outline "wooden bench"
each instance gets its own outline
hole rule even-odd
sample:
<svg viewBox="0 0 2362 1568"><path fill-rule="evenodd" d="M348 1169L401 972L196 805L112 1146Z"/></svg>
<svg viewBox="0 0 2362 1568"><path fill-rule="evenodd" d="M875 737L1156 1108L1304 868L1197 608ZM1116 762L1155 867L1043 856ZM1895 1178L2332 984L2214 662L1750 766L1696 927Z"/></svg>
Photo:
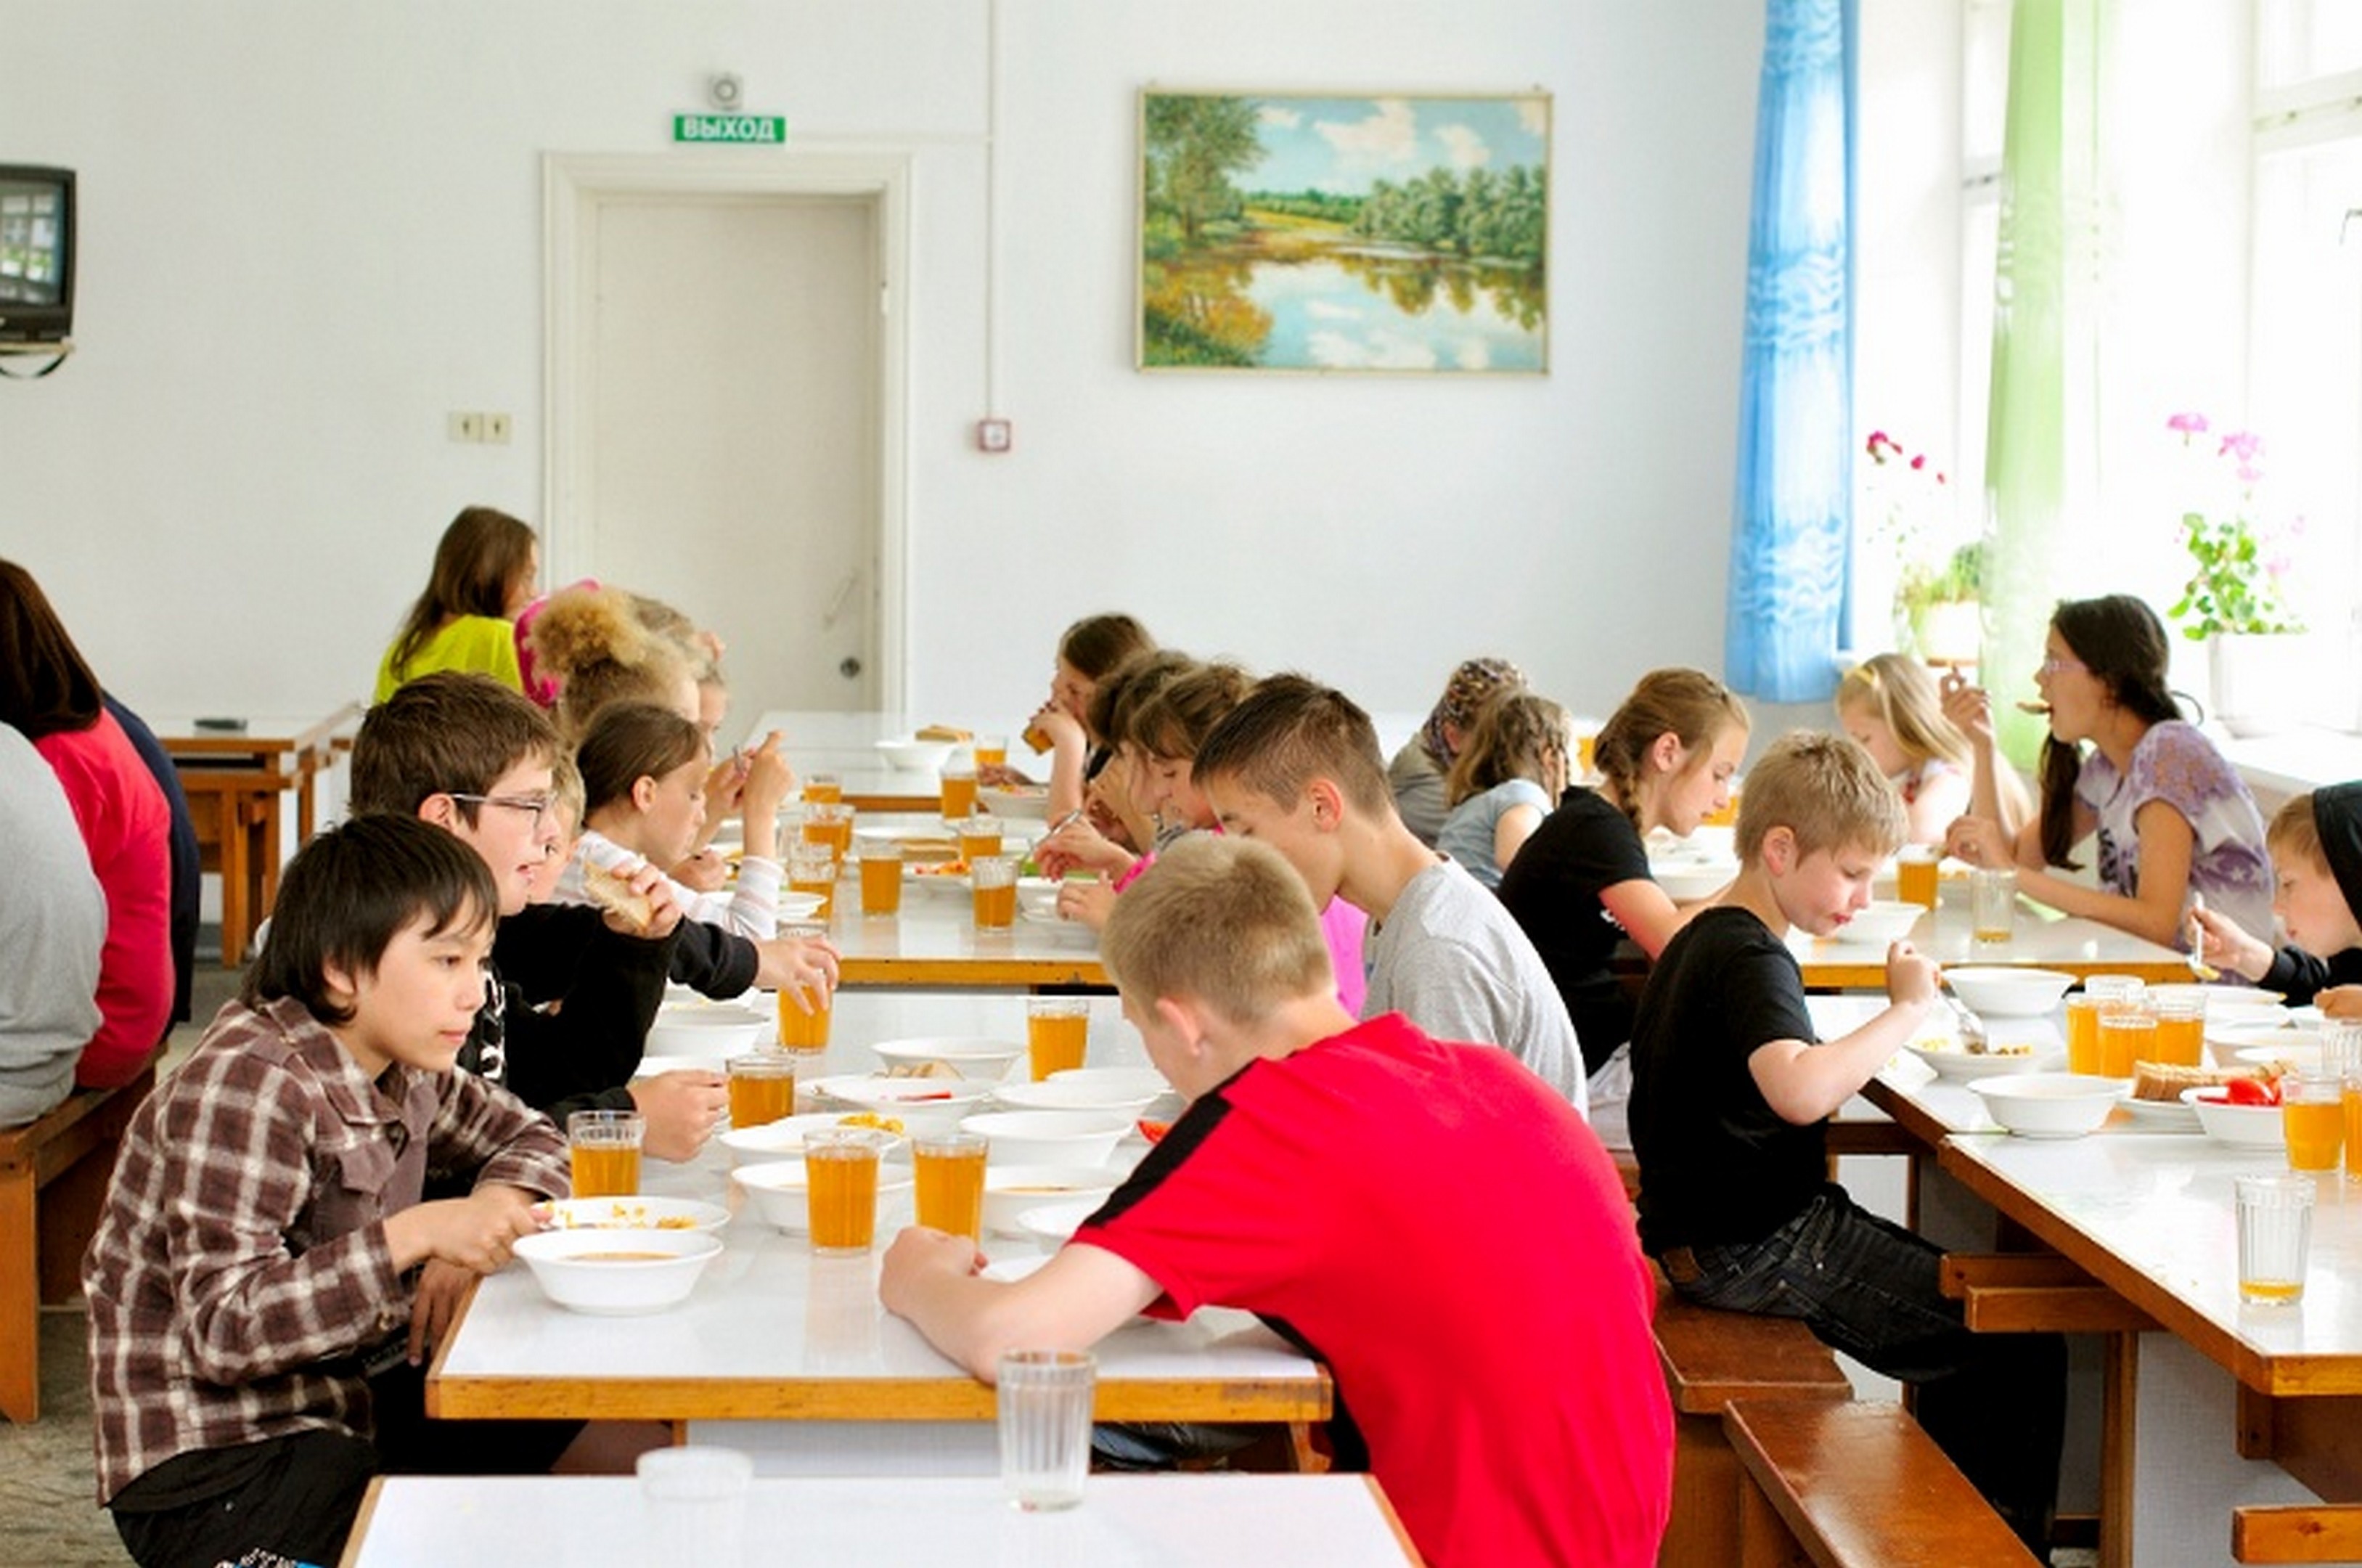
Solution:
<svg viewBox="0 0 2362 1568"><path fill-rule="evenodd" d="M152 1062L132 1080L114 1089L79 1089L43 1117L24 1127L0 1132L0 1413L21 1424L39 1418L39 1313L41 1303L68 1301L78 1291L81 1257L96 1226L120 1139L134 1111L156 1081Z"/></svg>
<svg viewBox="0 0 2362 1568"><path fill-rule="evenodd" d="M1738 1400L1722 1418L1729 1441L1746 1474L1738 1551L1726 1561L1744 1568L2005 1568L2037 1561L1907 1412L1896 1404L1785 1400Z"/></svg>
<svg viewBox="0 0 2362 1568"><path fill-rule="evenodd" d="M2362 1504L2245 1506L2233 1508L2233 1560L2241 1563L2326 1563L2362 1561Z"/></svg>
<svg viewBox="0 0 2362 1568"><path fill-rule="evenodd" d="M1800 1321L1707 1309L1682 1300L1661 1277L1653 1331L1674 1412L1676 1434L1673 1506L1659 1562L1672 1568L1728 1568L1738 1561L1741 1508L1747 1483L1723 1428L1722 1411L1732 1401L1838 1403L1851 1399L1852 1387L1829 1350Z"/></svg>

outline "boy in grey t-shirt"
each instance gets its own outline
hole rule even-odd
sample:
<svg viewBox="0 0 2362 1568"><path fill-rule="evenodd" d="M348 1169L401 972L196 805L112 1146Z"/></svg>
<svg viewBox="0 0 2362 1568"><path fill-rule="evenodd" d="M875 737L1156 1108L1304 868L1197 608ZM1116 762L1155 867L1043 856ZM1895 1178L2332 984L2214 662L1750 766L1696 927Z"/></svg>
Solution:
<svg viewBox="0 0 2362 1568"><path fill-rule="evenodd" d="M1587 1115L1581 1055L1565 1005L1530 942L1494 896L1410 834L1396 811L1374 728L1365 713L1342 694L1297 675L1279 675L1264 680L1209 734L1193 762L1194 776L1227 833L1264 840L1280 852L1306 881L1317 905L1339 896L1370 915L1368 993L1363 1017L1400 1010L1430 1037L1498 1044L1512 1053Z"/></svg>

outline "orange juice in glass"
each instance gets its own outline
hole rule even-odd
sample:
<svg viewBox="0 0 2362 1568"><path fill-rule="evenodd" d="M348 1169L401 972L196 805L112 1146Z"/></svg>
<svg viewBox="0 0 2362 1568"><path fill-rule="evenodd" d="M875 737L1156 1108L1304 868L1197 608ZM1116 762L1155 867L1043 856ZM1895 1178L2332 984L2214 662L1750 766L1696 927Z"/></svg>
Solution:
<svg viewBox="0 0 2362 1568"><path fill-rule="evenodd" d="M2362 1181L2362 1078L2345 1080L2342 1087L2342 1105L2344 1122L2343 1159L2345 1175L2348 1180Z"/></svg>
<svg viewBox="0 0 2362 1568"><path fill-rule="evenodd" d="M1932 910L1937 906L1939 854L1930 846L1914 845L1905 847L1897 856L1897 899Z"/></svg>
<svg viewBox="0 0 2362 1568"><path fill-rule="evenodd" d="M1081 1067L1086 1058L1088 1032L1088 1000L1078 997L1036 996L1028 999L1028 1036L1031 1074L1034 1081L1045 1080L1056 1072Z"/></svg>
<svg viewBox="0 0 2362 1568"><path fill-rule="evenodd" d="M2312 1172L2339 1170L2344 1134L2343 1088L2336 1079L2323 1074L2285 1073L2281 1081L2282 1111L2289 1164L2292 1170Z"/></svg>
<svg viewBox="0 0 2362 1568"><path fill-rule="evenodd" d="M2204 998L2186 995L2161 995L2156 1001L2157 1030L2153 1060L2158 1064L2197 1067L2202 1060L2205 1010Z"/></svg>
<svg viewBox="0 0 2362 1568"><path fill-rule="evenodd" d="M1595 733L1585 733L1577 737L1577 759L1580 771L1584 778L1590 778L1595 775L1595 749L1596 736Z"/></svg>
<svg viewBox="0 0 2362 1568"><path fill-rule="evenodd" d="M731 1058L727 1065L729 1119L734 1129L744 1129L777 1121L793 1113L796 1080L794 1061L782 1051L766 1049Z"/></svg>
<svg viewBox="0 0 2362 1568"><path fill-rule="evenodd" d="M961 858L973 862L978 858L999 856L1002 852L1003 837L1002 824L996 816L975 814L962 821L957 827Z"/></svg>
<svg viewBox="0 0 2362 1568"><path fill-rule="evenodd" d="M568 1119L572 1195L578 1198L635 1197L639 1189L641 1148L646 1124L639 1111L599 1110L572 1112Z"/></svg>
<svg viewBox="0 0 2362 1568"><path fill-rule="evenodd" d="M941 777L941 812L945 821L955 823L965 819L974 812L977 799L977 782L974 763L955 763L944 768Z"/></svg>
<svg viewBox="0 0 2362 1568"><path fill-rule="evenodd" d="M855 816L854 809L839 803L808 804L801 830L802 842L828 846L835 861L841 863L851 851Z"/></svg>
<svg viewBox="0 0 2362 1568"><path fill-rule="evenodd" d="M814 1253L825 1255L868 1253L874 1242L880 1148L876 1136L861 1129L826 1129L806 1137L804 1155L810 1231Z"/></svg>
<svg viewBox="0 0 2362 1568"><path fill-rule="evenodd" d="M978 734L973 744L973 756L976 767L979 769L1005 767L1007 758L1007 741L1005 735L990 734Z"/></svg>
<svg viewBox="0 0 2362 1568"><path fill-rule="evenodd" d="M788 885L790 891L819 896L821 901L811 918L825 922L833 914L837 867L827 845L807 843L796 845L790 853L788 869Z"/></svg>
<svg viewBox="0 0 2362 1568"><path fill-rule="evenodd" d="M2099 1075L2102 1068L2099 1032L2100 1004L2090 993L2075 993L2065 999L2065 1025L2068 1070L2074 1074Z"/></svg>
<svg viewBox="0 0 2362 1568"><path fill-rule="evenodd" d="M988 1143L981 1135L964 1132L939 1132L914 1136L912 1145L917 1223L921 1225L980 1241Z"/></svg>
<svg viewBox="0 0 2362 1568"><path fill-rule="evenodd" d="M1702 820L1705 825L1729 826L1736 823L1741 791L1741 781L1734 779L1729 788L1727 803L1722 807L1706 814Z"/></svg>
<svg viewBox="0 0 2362 1568"><path fill-rule="evenodd" d="M903 854L900 843L891 840L873 840L863 843L859 849L859 879L862 913L866 916L889 916L899 914L903 881Z"/></svg>
<svg viewBox="0 0 2362 1568"><path fill-rule="evenodd" d="M824 989L798 989L782 986L777 996L779 1045L788 1052L810 1054L823 1051L829 1043L833 994ZM826 935L826 926L811 922L782 922L777 934L808 941ZM799 1005L799 995L811 1010Z"/></svg>
<svg viewBox="0 0 2362 1568"><path fill-rule="evenodd" d="M999 931L1012 928L1016 916L1016 889L1018 860L1011 856L995 856L970 859L974 922L978 931Z"/></svg>
<svg viewBox="0 0 2362 1568"><path fill-rule="evenodd" d="M805 803L840 803L843 800L842 781L838 775L828 773L816 773L806 776L802 795Z"/></svg>
<svg viewBox="0 0 2362 1568"><path fill-rule="evenodd" d="M2102 1011L2098 1021L2102 1077L2132 1077L2136 1061L2156 1061L2157 1022L2155 1014L2145 1006L2127 1006Z"/></svg>

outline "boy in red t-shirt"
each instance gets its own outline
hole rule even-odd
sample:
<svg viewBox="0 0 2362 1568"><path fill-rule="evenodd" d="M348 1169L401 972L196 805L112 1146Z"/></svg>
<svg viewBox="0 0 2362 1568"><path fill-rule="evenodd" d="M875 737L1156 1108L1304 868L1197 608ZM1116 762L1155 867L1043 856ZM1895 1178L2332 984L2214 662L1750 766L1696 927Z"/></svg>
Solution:
<svg viewBox="0 0 2362 1568"><path fill-rule="evenodd" d="M1338 1004L1326 947L1304 882L1266 845L1209 835L1178 843L1114 905L1101 951L1154 1063L1192 1104L1139 1168L1043 1269L1011 1285L981 1279L972 1242L927 1229L906 1230L886 1257L880 1296L946 1353L988 1380L1002 1351L1020 1346L1087 1347L1141 1310L1175 1317L1212 1304L1253 1310L1319 1356L1336 1378L1340 1460L1365 1455L1420 1551L1438 1564L1565 1563L1601 1568L1653 1563L1670 1507L1672 1421L1649 1327L1654 1295L1620 1185L1604 1149L1573 1108L1502 1051L1432 1041L1395 1013L1358 1023Z"/></svg>

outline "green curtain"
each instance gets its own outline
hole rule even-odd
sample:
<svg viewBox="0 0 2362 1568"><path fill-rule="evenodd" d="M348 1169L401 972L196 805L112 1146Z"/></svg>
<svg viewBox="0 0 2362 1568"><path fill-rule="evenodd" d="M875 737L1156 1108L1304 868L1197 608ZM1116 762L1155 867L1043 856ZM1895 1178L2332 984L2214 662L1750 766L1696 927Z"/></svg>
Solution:
<svg viewBox="0 0 2362 1568"><path fill-rule="evenodd" d="M2011 34L1984 490L1987 558L1982 680L1994 693L2003 750L2022 766L2031 766L2046 726L2039 718L2016 712L2014 700L2029 696L2058 588L2061 537L2095 505L2098 343L2103 209L2098 137L2104 0L2014 0Z"/></svg>

